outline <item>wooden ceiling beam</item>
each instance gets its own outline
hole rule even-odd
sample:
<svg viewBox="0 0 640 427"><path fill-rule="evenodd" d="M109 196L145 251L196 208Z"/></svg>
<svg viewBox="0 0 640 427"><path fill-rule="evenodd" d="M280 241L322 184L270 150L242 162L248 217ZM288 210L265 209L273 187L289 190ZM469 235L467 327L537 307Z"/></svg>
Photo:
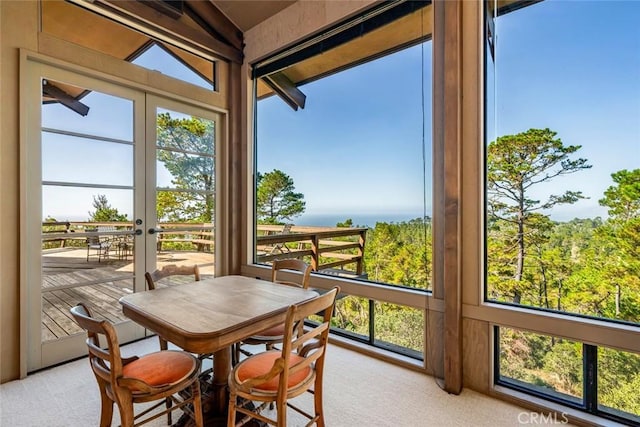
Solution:
<svg viewBox="0 0 640 427"><path fill-rule="evenodd" d="M282 72L278 72L262 77L262 78L265 83L274 90L275 93L279 96L292 108L296 111L299 108L304 108L306 99L306 95L296 87L294 83Z"/></svg>
<svg viewBox="0 0 640 427"><path fill-rule="evenodd" d="M43 95L47 96L54 99L66 107L79 114L85 117L88 113L90 108L63 90L47 81L48 80L43 80L42 85L42 91Z"/></svg>
<svg viewBox="0 0 640 427"><path fill-rule="evenodd" d="M174 19L178 19L182 16L183 12L184 4L184 0L138 0Z"/></svg>
<svg viewBox="0 0 640 427"><path fill-rule="evenodd" d="M219 38L237 49L242 50L244 47L243 32L231 21L212 3L208 0L198 0L194 1L186 1L184 11L202 27L214 37Z"/></svg>
<svg viewBox="0 0 640 427"><path fill-rule="evenodd" d="M135 24L145 26L162 33L172 36L178 36L184 41L195 45L201 47L217 56L230 61L241 64L243 60L243 54L242 50L215 38L205 31L200 31L190 26L183 22L184 16L179 19L174 19L152 8L141 2L129 0L124 1L112 0L93 0L94 4L126 19L132 20Z"/></svg>

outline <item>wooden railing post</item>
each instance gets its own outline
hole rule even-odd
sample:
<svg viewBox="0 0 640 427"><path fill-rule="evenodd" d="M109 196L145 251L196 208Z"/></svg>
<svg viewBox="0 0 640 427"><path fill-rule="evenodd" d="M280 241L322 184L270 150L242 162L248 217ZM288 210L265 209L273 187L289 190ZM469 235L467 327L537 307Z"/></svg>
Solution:
<svg viewBox="0 0 640 427"><path fill-rule="evenodd" d="M311 258L311 265L314 271L328 270L327 273L354 276L360 276L364 274L365 267L363 259L367 228L350 228L301 226L303 227L292 228L292 233L267 234L257 235L256 240L258 251L258 262L268 262L284 256L302 259ZM291 248L284 253L274 253L273 249L287 243L297 243L297 248ZM259 225L258 231L270 231L267 225ZM343 268L347 265L354 265L349 271ZM337 266L340 271L335 271Z"/></svg>
<svg viewBox="0 0 640 427"><path fill-rule="evenodd" d="M357 262L356 273L359 277L363 274L364 268L364 252L366 236L366 229L362 231L361 230L359 237L358 260Z"/></svg>
<svg viewBox="0 0 640 427"><path fill-rule="evenodd" d="M314 234L311 239L311 248L312 252L311 259L311 263L312 271L316 271L317 272L319 268L319 250L318 252L319 246L319 236L316 234Z"/></svg>

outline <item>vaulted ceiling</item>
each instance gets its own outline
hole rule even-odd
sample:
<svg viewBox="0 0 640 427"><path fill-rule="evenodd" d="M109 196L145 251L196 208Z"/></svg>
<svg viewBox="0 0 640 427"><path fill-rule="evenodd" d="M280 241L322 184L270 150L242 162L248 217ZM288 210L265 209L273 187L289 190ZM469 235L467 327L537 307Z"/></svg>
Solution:
<svg viewBox="0 0 640 427"><path fill-rule="evenodd" d="M224 14L243 32L245 32L296 2L296 0L245 0L241 1L235 0L211 0L212 3Z"/></svg>
<svg viewBox="0 0 640 427"><path fill-rule="evenodd" d="M211 76L212 60L223 60L239 64L243 62L244 32L272 17L293 4L294 0L70 0L42 2L43 30L64 39L124 60L130 60L148 47L150 43L159 41L168 50L200 75ZM303 58L295 64L271 71L258 81L258 96L262 97L277 93L294 108L304 107L304 95L297 87L303 84L378 56L384 53L426 38L431 32L432 25L431 14L419 10L420 6L411 6L411 12L373 31L363 32L337 43L320 55ZM176 40L187 50L161 40ZM74 88L60 88L75 97ZM205 55L196 55L189 52L199 52ZM429 2L415 2L425 6Z"/></svg>

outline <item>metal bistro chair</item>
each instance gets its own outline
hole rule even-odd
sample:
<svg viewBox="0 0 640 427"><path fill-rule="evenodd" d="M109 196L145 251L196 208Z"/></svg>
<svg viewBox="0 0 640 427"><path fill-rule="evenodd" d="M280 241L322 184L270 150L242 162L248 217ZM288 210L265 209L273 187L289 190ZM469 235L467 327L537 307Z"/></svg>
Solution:
<svg viewBox="0 0 640 427"><path fill-rule="evenodd" d="M272 264L271 281L275 283L299 287L304 289L308 288L310 276L312 270L311 266L300 259L288 259L274 260ZM249 345L265 345L267 350L271 350L275 344L283 343L285 331L285 325L282 324L263 331L240 342L235 344L233 354L233 363L239 363L241 354L251 357L252 353L242 348L242 344ZM297 282L283 280L279 279L280 273L285 270L290 270L300 272L301 274Z"/></svg>
<svg viewBox="0 0 640 427"><path fill-rule="evenodd" d="M272 350L252 356L239 363L229 375L229 382L230 395L227 426L243 425L250 417L269 424L281 427L287 427L287 406L310 419L309 426L315 422L318 427L324 427L323 398L323 374L330 322L339 288L335 287L325 294L300 304L289 307L285 324L285 339L281 350ZM308 391L314 395L314 412L310 414L288 401ZM297 336L297 325L302 324L307 317L322 312L322 320L320 324L312 328L301 336ZM261 414L262 409L269 403L275 402L277 410L277 419L272 419ZM236 412L241 412L245 417L236 425ZM253 402L263 402L255 408Z"/></svg>
<svg viewBox="0 0 640 427"><path fill-rule="evenodd" d="M193 418L197 427L203 426L199 377L200 363L193 355L183 351L165 350L138 357L122 358L115 328L109 321L95 319L85 305L81 303L70 309L72 315L78 324L87 331L87 343L89 354L89 361L100 390L101 400L100 427L111 427L114 401L117 405L123 427L139 426L166 414L171 425L171 411L181 409ZM134 416L134 404L148 402L152 402L157 400L161 401ZM152 413L164 403L169 398L171 402L164 411ZM106 349L100 346L100 336L106 339Z"/></svg>
<svg viewBox="0 0 640 427"><path fill-rule="evenodd" d="M102 259L108 259L110 256L109 252L111 248L112 244L112 239L107 236L90 236L86 238L87 252L87 263L90 256L97 256L100 263ZM109 226L99 226L96 230L101 233L115 231L115 227ZM91 254L92 249L95 253Z"/></svg>

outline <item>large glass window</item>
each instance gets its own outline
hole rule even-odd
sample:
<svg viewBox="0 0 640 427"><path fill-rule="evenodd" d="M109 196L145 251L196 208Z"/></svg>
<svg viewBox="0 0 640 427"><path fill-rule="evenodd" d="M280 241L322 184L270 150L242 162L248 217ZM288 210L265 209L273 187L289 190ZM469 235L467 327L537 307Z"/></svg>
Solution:
<svg viewBox="0 0 640 427"><path fill-rule="evenodd" d="M318 79L297 88L306 98L305 107L295 110L279 96L262 96L257 103L257 157L256 216L257 226L256 261L267 263L276 257L288 256L301 257L312 263L316 272L375 282L425 289L430 288L431 238L431 41L417 41L411 46Z"/></svg>
<svg viewBox="0 0 640 427"><path fill-rule="evenodd" d="M636 392L640 379L640 355L604 347L599 347L567 339L508 328L496 328L496 383L577 408L590 413L624 423L626 425L640 425L640 395Z"/></svg>
<svg viewBox="0 0 640 427"><path fill-rule="evenodd" d="M628 323L636 326L640 321L640 119L640 2L572 2L549 0L540 2L486 2L485 76L486 170L486 297L488 301ZM632 390L640 372L637 355L584 343L501 327L496 329L496 383L511 387L627 424L638 424L640 411Z"/></svg>
<svg viewBox="0 0 640 427"><path fill-rule="evenodd" d="M284 53L255 65L256 105L256 165L255 216L256 224L255 263L269 264L273 259L295 257L310 263L315 273L370 283L427 290L431 288L432 146L432 80L431 7L428 2L381 3L355 26L345 23ZM422 310L342 294L337 304L334 328L353 339L421 358L424 344L424 316Z"/></svg>
<svg viewBox="0 0 640 427"><path fill-rule="evenodd" d="M640 321L640 70L640 2L571 2L550 0L539 2L488 3L486 64L487 88L486 180L487 196L487 300L636 323Z"/></svg>

